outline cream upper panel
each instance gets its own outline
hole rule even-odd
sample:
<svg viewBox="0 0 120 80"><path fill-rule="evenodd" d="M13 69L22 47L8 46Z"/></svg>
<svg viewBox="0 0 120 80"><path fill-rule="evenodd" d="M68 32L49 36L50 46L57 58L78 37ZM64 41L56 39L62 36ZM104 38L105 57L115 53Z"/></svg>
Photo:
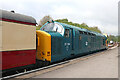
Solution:
<svg viewBox="0 0 120 80"><path fill-rule="evenodd" d="M15 23L2 21L2 49L1 51L17 50L23 50L36 49L36 27L34 26L22 24Z"/></svg>

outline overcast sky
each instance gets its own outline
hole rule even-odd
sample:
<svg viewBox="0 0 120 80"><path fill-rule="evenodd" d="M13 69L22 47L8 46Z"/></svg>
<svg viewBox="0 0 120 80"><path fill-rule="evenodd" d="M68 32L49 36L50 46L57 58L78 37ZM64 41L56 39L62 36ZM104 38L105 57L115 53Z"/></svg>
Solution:
<svg viewBox="0 0 120 80"><path fill-rule="evenodd" d="M54 19L61 19L66 18L70 21L77 23L81 23L80 24L84 22L85 23L89 26L91 27L94 26L98 26L99 29L104 33L115 35L119 34L118 33L118 1L120 0L2 0L1 6L0 8L6 10L10 11L13 10L17 13L20 13L34 17L37 21L38 23L40 19L42 19L45 15L49 15Z"/></svg>

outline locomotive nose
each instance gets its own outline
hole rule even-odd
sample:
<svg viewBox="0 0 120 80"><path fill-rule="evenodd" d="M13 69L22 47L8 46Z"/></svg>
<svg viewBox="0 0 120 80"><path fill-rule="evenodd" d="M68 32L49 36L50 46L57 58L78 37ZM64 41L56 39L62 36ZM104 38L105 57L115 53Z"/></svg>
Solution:
<svg viewBox="0 0 120 80"><path fill-rule="evenodd" d="M37 37L38 40L36 41L38 41L36 45L37 45L37 53L36 57L39 61L40 60L46 61L44 60L49 61L51 61L51 35L48 33L44 31L38 30L36 31Z"/></svg>

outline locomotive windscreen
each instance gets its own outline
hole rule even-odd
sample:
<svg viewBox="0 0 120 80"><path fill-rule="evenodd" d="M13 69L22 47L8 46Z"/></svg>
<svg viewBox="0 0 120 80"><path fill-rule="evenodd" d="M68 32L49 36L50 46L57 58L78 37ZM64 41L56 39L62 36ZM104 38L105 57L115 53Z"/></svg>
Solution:
<svg viewBox="0 0 120 80"><path fill-rule="evenodd" d="M53 31L58 32L63 35L64 31L64 30L63 26L59 24L54 22L55 23L48 23L44 25L41 29L41 30L48 31Z"/></svg>

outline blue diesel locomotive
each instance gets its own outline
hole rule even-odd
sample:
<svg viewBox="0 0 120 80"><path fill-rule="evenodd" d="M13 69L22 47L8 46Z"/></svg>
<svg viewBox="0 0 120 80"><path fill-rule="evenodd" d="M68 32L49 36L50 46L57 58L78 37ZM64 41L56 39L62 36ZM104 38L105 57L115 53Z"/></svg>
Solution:
<svg viewBox="0 0 120 80"><path fill-rule="evenodd" d="M49 22L49 20L46 24L41 27L41 29L36 31L38 40L37 50L37 59L40 60L52 62L55 62L60 61L66 59L72 58L78 56L87 55L85 54L90 54L90 53L102 50L107 49L107 37L99 33L93 32L86 29L84 29L70 25L53 21Z"/></svg>

